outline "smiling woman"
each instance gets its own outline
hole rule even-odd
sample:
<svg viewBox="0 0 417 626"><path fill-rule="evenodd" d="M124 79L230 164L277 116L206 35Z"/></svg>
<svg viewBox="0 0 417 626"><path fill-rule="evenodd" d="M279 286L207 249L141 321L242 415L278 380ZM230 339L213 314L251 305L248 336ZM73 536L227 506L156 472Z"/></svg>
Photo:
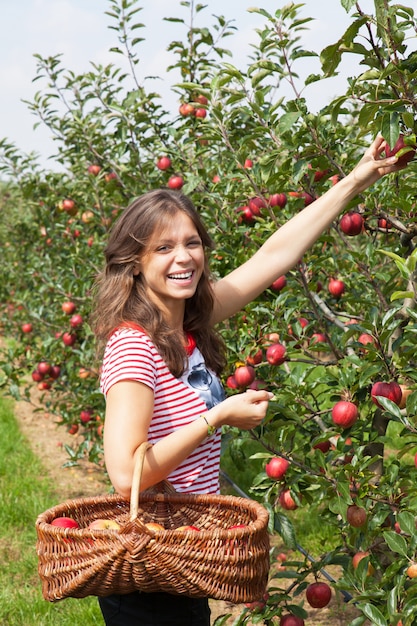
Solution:
<svg viewBox="0 0 417 626"><path fill-rule="evenodd" d="M224 345L215 328L216 324L234 315L262 293L276 277L286 273L355 196L384 175L402 169L395 158L382 158L385 142L379 137L372 144L351 173L274 232L248 260L215 282L210 274L207 251L211 248L211 240L192 201L180 192L165 188L149 191L138 198L120 215L111 232L105 252L106 264L96 283L97 293L93 326L104 348L100 387L106 398L104 452L107 469L115 490L128 499L131 491L133 470L145 444L141 482L142 490L168 479L178 493L219 494L221 429L225 425L248 431L262 424L273 394L265 390L247 390L226 398L219 379L225 360ZM107 626L127 626L140 622L144 626L159 626L163 623L196 626L209 626L210 614L207 598L172 597L167 594L132 594L99 598Z"/></svg>

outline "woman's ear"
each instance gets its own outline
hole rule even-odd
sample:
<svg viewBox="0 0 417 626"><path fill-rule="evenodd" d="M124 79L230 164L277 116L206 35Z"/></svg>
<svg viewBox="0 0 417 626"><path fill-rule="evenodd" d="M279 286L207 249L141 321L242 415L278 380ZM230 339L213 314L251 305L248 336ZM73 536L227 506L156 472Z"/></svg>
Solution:
<svg viewBox="0 0 417 626"><path fill-rule="evenodd" d="M139 275L141 270L140 267L140 263L136 263L133 268L133 276L137 276Z"/></svg>

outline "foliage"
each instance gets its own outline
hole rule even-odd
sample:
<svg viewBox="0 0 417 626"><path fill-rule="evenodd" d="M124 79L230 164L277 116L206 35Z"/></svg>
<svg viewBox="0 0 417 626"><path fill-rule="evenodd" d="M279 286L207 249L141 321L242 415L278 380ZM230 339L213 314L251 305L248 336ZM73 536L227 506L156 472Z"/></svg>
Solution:
<svg viewBox="0 0 417 626"><path fill-rule="evenodd" d="M42 170L33 156L24 155L3 139L0 163L6 181L1 188L0 236L3 252L3 274L0 284L4 336L10 337L1 359L3 385L13 397L31 397L27 377L42 361L61 367L58 378L40 380L45 407L74 432L74 446L69 452L69 464L85 455L100 464L104 403L98 389L98 366L88 322L93 278L99 269L108 229L130 199L151 188L165 186L173 173L184 176L183 191L191 196L215 238L217 248L211 257L214 275L222 276L256 250L266 237L314 198L326 191L351 169L372 137L380 131L392 147L400 134L415 135L417 58L412 46L416 25L412 7L376 0L374 15L365 14L357 3L342 2L352 17L347 31L319 54L302 49L302 35L310 20L300 18L300 5L288 4L272 14L263 9L251 9L265 18L246 70L234 66L223 41L235 31L222 17L215 17L212 27L195 25L206 7L189 2L180 3L195 19L167 18L183 25L186 36L170 45L177 59L170 69L179 71L182 82L175 87L173 98L205 113L169 115L159 95L137 80L136 68L147 27L137 21L140 8L134 0L110 0L108 13L119 40L113 51L128 64L96 66L81 76L63 68L61 57L37 58L39 92L28 106L55 135L61 174ZM235 466L236 483L242 468L250 472L250 493L271 509L271 524L292 548L297 542L296 515L281 508L279 494L288 487L300 510L303 506L333 531L334 544L313 562L299 562L291 596L284 584L272 591L259 619L268 623L288 607L303 616L303 607L294 608L308 576L331 564L339 565L343 573L334 587L351 593L363 616L351 622L356 626L368 619L381 626L395 623L412 624L417 616L414 585L405 570L416 557L415 520L417 509L414 456L417 446L415 267L414 239L417 232L415 200L416 164L412 161L402 173L383 180L352 202L346 210L359 212L365 227L357 236L348 236L336 221L286 277L286 285L279 292L271 288L221 329L230 351L225 383L236 367L261 348L263 358L256 366L256 377L276 393L267 421L255 432L225 432L228 468ZM350 78L347 90L317 113L311 112L302 92L307 85L334 76L345 54L359 57L361 72ZM412 391L403 407L383 398L377 407L369 395L373 382L400 382ZM333 424L331 409L341 399L355 402L361 417L347 430ZM288 351L285 363L271 367L265 357L269 334L276 332ZM283 481L270 480L265 473L265 462L274 455L284 455L291 463ZM347 507L354 502L367 509L367 524L357 529L346 522ZM306 57L315 57L320 70L301 83L298 74ZM254 196L264 201L259 216L247 222L243 209ZM72 300L83 322L75 327L60 305ZM368 551L374 574L369 575L365 560L354 570L351 557L358 551ZM327 290L331 278L343 279L346 291L338 298ZM162 154L171 157L171 168L161 171L155 163ZM293 98L282 98L282 86L288 83L293 86ZM271 202L276 193L286 194L284 207ZM75 345L63 344L66 331L75 335ZM315 446L328 441L330 446L324 453ZM25 322L33 325L32 333L21 330ZM363 345L363 334L373 341Z"/></svg>

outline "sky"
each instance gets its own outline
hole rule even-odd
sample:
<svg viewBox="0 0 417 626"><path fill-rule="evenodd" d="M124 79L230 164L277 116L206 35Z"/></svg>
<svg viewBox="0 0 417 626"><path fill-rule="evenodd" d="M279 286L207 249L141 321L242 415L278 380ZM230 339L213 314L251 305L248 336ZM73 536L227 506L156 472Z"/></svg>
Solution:
<svg viewBox="0 0 417 626"><path fill-rule="evenodd" d="M41 84L33 81L36 75L36 53L44 57L62 54L62 66L77 73L89 71L92 62L99 64L120 63L120 56L108 51L113 46L118 45L117 33L108 26L115 23L104 12L112 8L108 0L4 0L0 0L0 76L1 92L0 139L5 138L22 151L38 153L43 166L53 169L53 164L46 159L54 153L55 148L48 129L43 125L33 128L37 120L22 100L31 100ZM163 17L180 16L186 20L189 13L181 4L180 0L139 0L137 6L143 7L137 18L147 27L136 32L147 40L140 45L139 79L149 75L165 76L162 87L159 83L153 88L163 95L165 89L167 95L175 76L166 73L166 68L174 59L167 50L168 43L185 35L184 26L163 21ZM238 28L236 34L226 39L223 45L234 53L230 62L241 67L247 67L245 61L251 53L250 44L258 41L255 29L264 23L264 17L248 12L249 7L261 7L272 14L288 2L280 0L199 0L208 7L198 15L197 26L212 25L211 15L223 15ZM342 7L339 0L305 0L300 16L315 18L308 26L299 45L319 53L327 44L335 43L352 20ZM342 67L339 77L310 86L305 93L311 110L318 110L336 95L345 92L346 77L356 73L351 60ZM364 10L373 11L373 0L358 0ZM306 75L319 69L318 60L310 67L305 67Z"/></svg>

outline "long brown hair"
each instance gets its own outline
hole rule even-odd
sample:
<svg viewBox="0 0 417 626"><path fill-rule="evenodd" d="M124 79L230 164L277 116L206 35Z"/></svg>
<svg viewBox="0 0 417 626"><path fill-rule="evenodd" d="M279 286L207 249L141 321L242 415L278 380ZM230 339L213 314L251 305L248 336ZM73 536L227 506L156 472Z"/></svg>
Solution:
<svg viewBox="0 0 417 626"><path fill-rule="evenodd" d="M96 295L92 316L92 325L101 350L113 331L123 323L134 322L140 325L151 338L172 373L177 377L183 373L186 360L186 354L183 339L178 332L169 328L160 310L147 296L142 281L133 274L141 256L145 254L154 232L165 228L179 211L184 212L192 221L202 241L205 252L204 270L194 295L185 301L184 331L191 333L204 357L207 366L220 374L225 364L225 348L223 340L211 326L210 322L214 300L208 261L208 252L213 246L212 240L191 200L180 192L167 189L157 189L148 192L135 199L123 212L112 228L105 251L106 266L96 279L94 290Z"/></svg>

